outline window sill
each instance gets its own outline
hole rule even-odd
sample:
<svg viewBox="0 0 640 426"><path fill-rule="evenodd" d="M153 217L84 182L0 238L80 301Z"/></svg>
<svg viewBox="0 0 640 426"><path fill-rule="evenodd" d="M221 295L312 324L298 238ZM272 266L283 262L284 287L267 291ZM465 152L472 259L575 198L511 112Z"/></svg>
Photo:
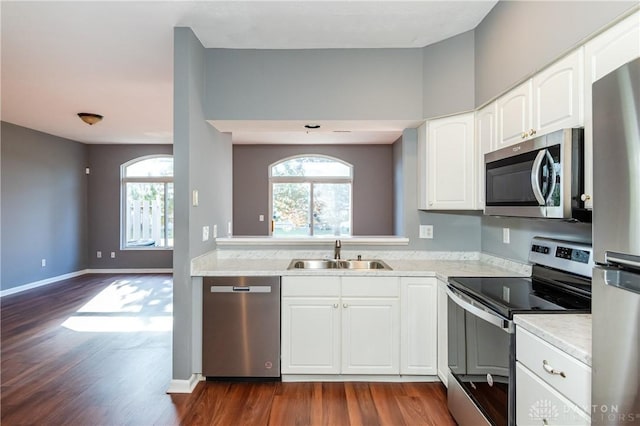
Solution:
<svg viewBox="0 0 640 426"><path fill-rule="evenodd" d="M325 246L336 240L340 240L344 243L351 245L371 245L404 246L409 245L409 238L394 236L358 236L354 237L346 236L320 237L301 237L295 238L277 237L261 236L249 237L238 236L234 237L217 238L216 242L218 246L254 246L258 245L281 246L298 246L321 245Z"/></svg>

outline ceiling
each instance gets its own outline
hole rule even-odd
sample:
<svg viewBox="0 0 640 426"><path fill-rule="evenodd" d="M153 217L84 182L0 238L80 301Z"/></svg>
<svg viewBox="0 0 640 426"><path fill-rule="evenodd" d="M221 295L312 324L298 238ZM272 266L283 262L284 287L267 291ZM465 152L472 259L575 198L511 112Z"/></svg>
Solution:
<svg viewBox="0 0 640 426"><path fill-rule="evenodd" d="M85 143L172 143L173 107L173 26L190 26L205 47L290 49L295 48L399 48L422 47L475 28L498 1L253 1L121 1L103 2L81 1L0 1L1 24L1 120ZM233 143L317 143L319 134L323 133L322 141L336 143L390 143L396 140L408 122L343 122L323 123L320 131L300 132L300 122L283 122L269 126L256 122L227 123L225 128L233 131ZM105 120L92 126L85 124L76 115L79 111L103 114Z"/></svg>

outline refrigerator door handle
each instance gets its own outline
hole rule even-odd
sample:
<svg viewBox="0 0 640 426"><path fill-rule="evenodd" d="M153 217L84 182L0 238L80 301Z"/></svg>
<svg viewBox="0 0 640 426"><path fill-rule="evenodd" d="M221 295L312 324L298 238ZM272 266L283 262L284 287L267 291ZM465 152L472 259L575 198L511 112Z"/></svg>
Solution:
<svg viewBox="0 0 640 426"><path fill-rule="evenodd" d="M606 285L635 293L640 294L640 275L629 271L620 269L609 268L604 270L604 281Z"/></svg>
<svg viewBox="0 0 640 426"><path fill-rule="evenodd" d="M633 255L622 253L607 251L605 253L605 261L610 264L619 265L622 267L626 267L634 269L640 269L640 256Z"/></svg>

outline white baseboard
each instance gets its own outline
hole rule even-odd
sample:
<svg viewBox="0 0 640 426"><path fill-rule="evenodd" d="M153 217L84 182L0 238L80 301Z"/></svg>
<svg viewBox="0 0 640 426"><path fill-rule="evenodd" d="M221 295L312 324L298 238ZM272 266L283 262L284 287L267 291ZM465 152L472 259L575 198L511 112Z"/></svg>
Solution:
<svg viewBox="0 0 640 426"><path fill-rule="evenodd" d="M88 274L101 274L120 273L124 274L137 273L173 273L173 269L169 268L132 268L130 269L86 269L45 279L11 288L4 290L0 290L0 298L6 296L18 293L40 287L64 280Z"/></svg>
<svg viewBox="0 0 640 426"><path fill-rule="evenodd" d="M29 283L15 287L0 291L0 297L2 297L14 294L36 288L57 282L63 280L72 278L80 276L88 273L86 269L78 271L41 280L34 282Z"/></svg>
<svg viewBox="0 0 640 426"><path fill-rule="evenodd" d="M166 392L167 393L191 393L198 383L199 382L204 380L204 377L200 374L193 374L190 378L186 380L172 379Z"/></svg>
<svg viewBox="0 0 640 426"><path fill-rule="evenodd" d="M85 273L105 274L109 274L113 273L115 274L119 273L126 274L133 273L131 274L140 273L173 273L173 268L128 268L126 269L87 269Z"/></svg>
<svg viewBox="0 0 640 426"><path fill-rule="evenodd" d="M333 375L298 375L294 374L292 375L282 375L281 378L282 382L395 382L436 382L441 380L437 376L433 375L428 376L408 375L343 375L339 374Z"/></svg>

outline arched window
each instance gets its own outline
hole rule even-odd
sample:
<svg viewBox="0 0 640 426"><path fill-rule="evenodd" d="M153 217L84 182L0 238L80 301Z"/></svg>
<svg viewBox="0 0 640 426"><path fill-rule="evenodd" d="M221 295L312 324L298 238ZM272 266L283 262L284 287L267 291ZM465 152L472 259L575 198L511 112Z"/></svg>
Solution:
<svg viewBox="0 0 640 426"><path fill-rule="evenodd" d="M303 155L284 159L269 166L269 173L271 196L271 235L279 237L326 236L351 235L352 225L352 194L353 166L339 159L318 155Z"/></svg>
<svg viewBox="0 0 640 426"><path fill-rule="evenodd" d="M121 227L121 249L164 249L173 247L174 203L173 168L173 156L157 155L137 158L121 165L122 202Z"/></svg>

